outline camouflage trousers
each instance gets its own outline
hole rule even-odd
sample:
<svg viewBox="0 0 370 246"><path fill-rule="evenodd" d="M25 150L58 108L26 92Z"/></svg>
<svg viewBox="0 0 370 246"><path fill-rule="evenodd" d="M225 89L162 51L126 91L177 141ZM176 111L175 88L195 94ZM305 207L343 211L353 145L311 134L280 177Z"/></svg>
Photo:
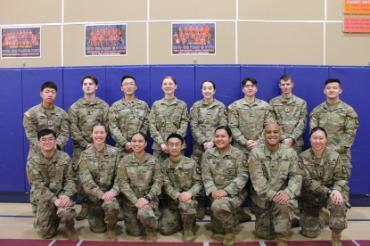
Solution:
<svg viewBox="0 0 370 246"><path fill-rule="evenodd" d="M124 199L123 202L124 220L125 224L125 228L128 235L136 236L140 236L144 235L148 231L157 230L159 213L158 210L158 201L154 201L152 200L149 204L149 208L144 208L138 209L126 199Z"/></svg>
<svg viewBox="0 0 370 246"><path fill-rule="evenodd" d="M195 225L196 215L197 201L193 199L191 203L184 203L171 200L166 200L166 206L161 207L160 212L161 210L161 215L159 221L158 229L161 234L166 235L170 235L179 231L183 229L184 226L189 225L189 227Z"/></svg>
<svg viewBox="0 0 370 246"><path fill-rule="evenodd" d="M326 203L317 204L317 203L314 204L307 201L301 203L301 211L300 224L302 229L301 233L305 236L312 238L317 237L320 233L321 229L324 227L324 223L320 219L320 212L325 206L329 210L330 214L329 219L329 225L330 229L334 231L339 232L347 228L347 221L346 216L347 208L345 204L337 205L332 202L329 197Z"/></svg>
<svg viewBox="0 0 370 246"><path fill-rule="evenodd" d="M226 229L227 230L232 229L236 226L237 222L236 213L238 209L241 205L241 200L237 197L229 198L231 197L226 197L221 199L213 200L211 206L211 216L212 228L214 232L219 233L224 233Z"/></svg>
<svg viewBox="0 0 370 246"><path fill-rule="evenodd" d="M256 235L261 238L270 240L275 238L277 234L283 234L288 233L291 227L291 221L293 217L293 212L294 208L291 204L283 205L275 203L271 203L267 208L261 208L254 204L252 204L253 208L256 218L255 227Z"/></svg>
<svg viewBox="0 0 370 246"><path fill-rule="evenodd" d="M75 209L73 207L63 208L58 208L51 202L41 202L37 204L38 205L33 204L33 210L35 213L35 218L33 226L36 230L38 235L42 238L47 239L45 238L50 238L56 235L60 223L64 224L67 227L74 227L74 219L76 215Z"/></svg>
<svg viewBox="0 0 370 246"><path fill-rule="evenodd" d="M116 199L111 201L104 201L96 199L90 197L87 204L88 214L88 220L91 231L98 233L102 233L106 231L108 226L116 226L118 219L118 215L120 208L119 203Z"/></svg>

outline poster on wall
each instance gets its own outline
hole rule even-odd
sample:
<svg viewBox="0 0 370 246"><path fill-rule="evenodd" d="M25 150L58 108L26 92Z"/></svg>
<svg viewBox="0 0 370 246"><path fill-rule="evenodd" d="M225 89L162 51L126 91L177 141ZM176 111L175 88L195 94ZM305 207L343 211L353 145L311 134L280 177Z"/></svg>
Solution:
<svg viewBox="0 0 370 246"><path fill-rule="evenodd" d="M172 23L172 30L171 34L172 42L172 55L179 55L198 54L212 55L216 54L216 23L188 23Z"/></svg>
<svg viewBox="0 0 370 246"><path fill-rule="evenodd" d="M126 43L127 33L127 24L98 24L96 25L85 25L85 56L113 56L126 55L127 51Z"/></svg>
<svg viewBox="0 0 370 246"><path fill-rule="evenodd" d="M9 28L3 27L1 30L1 38L2 42L1 47L1 58L39 58L41 55L41 44L40 33L41 27L13 27Z"/></svg>
<svg viewBox="0 0 370 246"><path fill-rule="evenodd" d="M348 33L370 33L370 16L354 16L350 15L352 16L346 16L344 17L343 28L343 32Z"/></svg>
<svg viewBox="0 0 370 246"><path fill-rule="evenodd" d="M344 13L347 14L370 14L370 0L345 0L344 3Z"/></svg>

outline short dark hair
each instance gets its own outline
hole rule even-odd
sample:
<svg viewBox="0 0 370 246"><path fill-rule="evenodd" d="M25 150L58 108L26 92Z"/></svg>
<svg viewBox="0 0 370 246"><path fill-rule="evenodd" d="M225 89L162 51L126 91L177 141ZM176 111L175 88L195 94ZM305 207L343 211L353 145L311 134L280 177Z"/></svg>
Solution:
<svg viewBox="0 0 370 246"><path fill-rule="evenodd" d="M124 75L121 79L121 87L123 82L125 79L132 79L135 83L136 85L136 81L135 77L134 77L130 75Z"/></svg>
<svg viewBox="0 0 370 246"><path fill-rule="evenodd" d="M293 82L293 81L292 77L286 74L284 74L280 77L279 81L282 81L280 80L285 81L289 81L289 80Z"/></svg>
<svg viewBox="0 0 370 246"><path fill-rule="evenodd" d="M324 82L325 86L330 83L338 83L341 87L341 81L339 79L335 78L328 78L325 82L325 84Z"/></svg>
<svg viewBox="0 0 370 246"><path fill-rule="evenodd" d="M202 87L204 83L208 82L212 84L214 90L216 90L216 85L214 81L210 80L204 80L201 85Z"/></svg>
<svg viewBox="0 0 370 246"><path fill-rule="evenodd" d="M57 91L57 85L52 81L48 81L44 82L41 86L41 93L44 89L48 88L53 89L56 91Z"/></svg>
<svg viewBox="0 0 370 246"><path fill-rule="evenodd" d="M87 79L91 79L93 81L95 85L98 85L98 79L95 77L91 75L86 75L88 76L84 76L81 81L81 84L83 84L84 80Z"/></svg>
<svg viewBox="0 0 370 246"><path fill-rule="evenodd" d="M221 130L221 129L226 131L230 138L231 136L232 138L232 133L231 129L227 126L225 125L221 125L223 126L219 126L215 129L215 133L217 130Z"/></svg>
<svg viewBox="0 0 370 246"><path fill-rule="evenodd" d="M50 129L43 129L37 132L38 141L39 140L41 139L41 137L52 134L54 137L54 138L58 137L56 136L56 132L54 130Z"/></svg>
<svg viewBox="0 0 370 246"><path fill-rule="evenodd" d="M171 79L175 84L176 85L177 85L177 81L176 80L173 76L168 75L164 77L162 81L162 83L163 85L163 81L166 79Z"/></svg>
<svg viewBox="0 0 370 246"><path fill-rule="evenodd" d="M326 137L327 137L327 133L325 129L321 127L317 126L319 127L313 127L315 128L311 129L309 136L311 137L313 133L314 133L318 131L320 131L324 132L325 136Z"/></svg>
<svg viewBox="0 0 370 246"><path fill-rule="evenodd" d="M180 140L182 145L184 142L184 138L180 135L176 133L171 133L167 138L166 140L168 143L169 139L174 138L176 138Z"/></svg>
<svg viewBox="0 0 370 246"><path fill-rule="evenodd" d="M130 139L130 142L132 140L133 136L137 135L138 134L142 136L147 143L148 139L148 136L144 133L140 131L136 132L135 132Z"/></svg>
<svg viewBox="0 0 370 246"><path fill-rule="evenodd" d="M253 85L257 86L257 80L255 78L249 77L247 77L243 79L242 82L242 87L244 87L249 80Z"/></svg>

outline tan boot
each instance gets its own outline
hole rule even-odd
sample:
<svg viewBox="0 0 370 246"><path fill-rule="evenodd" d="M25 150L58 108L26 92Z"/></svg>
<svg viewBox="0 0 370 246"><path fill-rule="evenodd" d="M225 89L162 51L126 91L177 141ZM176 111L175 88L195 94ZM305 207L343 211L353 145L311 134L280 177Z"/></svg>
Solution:
<svg viewBox="0 0 370 246"><path fill-rule="evenodd" d="M195 237L193 229L194 229L193 227L196 223L196 216L192 215L182 215L183 229L183 241L187 242L194 241Z"/></svg>
<svg viewBox="0 0 370 246"><path fill-rule="evenodd" d="M288 246L288 233L281 233L277 235L277 246Z"/></svg>
<svg viewBox="0 0 370 246"><path fill-rule="evenodd" d="M234 246L235 244L235 238L234 229L225 229L225 233L223 241L223 245L226 246Z"/></svg>
<svg viewBox="0 0 370 246"><path fill-rule="evenodd" d="M332 238L331 245L334 246L342 246L341 237L341 231L337 232L338 231L332 231Z"/></svg>
<svg viewBox="0 0 370 246"><path fill-rule="evenodd" d="M117 241L116 228L115 224L113 227L113 225L109 225L107 226L106 239L109 241Z"/></svg>
<svg viewBox="0 0 370 246"><path fill-rule="evenodd" d="M324 228L324 227L329 225L330 213L328 209L324 208L320 210L319 218L321 227Z"/></svg>
<svg viewBox="0 0 370 246"><path fill-rule="evenodd" d="M155 230L147 230L146 233L145 237L145 241L150 242L156 242L157 238L157 234Z"/></svg>
<svg viewBox="0 0 370 246"><path fill-rule="evenodd" d="M70 221L65 224L65 231L66 237L70 240L79 240L79 236L76 230L75 229L74 225L74 221Z"/></svg>
<svg viewBox="0 0 370 246"><path fill-rule="evenodd" d="M83 220L87 218L88 210L87 205L86 203L82 203L81 205L81 209L79 213L76 217L76 220Z"/></svg>

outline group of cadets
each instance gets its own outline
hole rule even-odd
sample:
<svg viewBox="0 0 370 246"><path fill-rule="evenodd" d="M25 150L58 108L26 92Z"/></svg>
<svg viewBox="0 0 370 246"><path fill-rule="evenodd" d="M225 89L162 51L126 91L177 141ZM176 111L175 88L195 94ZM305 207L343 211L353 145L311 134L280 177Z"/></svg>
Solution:
<svg viewBox="0 0 370 246"><path fill-rule="evenodd" d="M58 87L52 82L46 82L42 85L40 94L42 102L24 113L24 127L30 144L27 165L27 174L31 187L30 199L35 216L34 227L42 238L55 237L60 223L69 238L78 238L74 225L74 220L87 218L91 231L98 233L106 232L106 239L117 240L117 221L123 218L127 235L143 236L148 241L156 241L158 231L166 236L182 230L184 242L195 240L196 218L203 217L206 197L210 203L211 229L215 235L222 234L223 245L235 245L235 225L250 220L250 216L241 207L249 192L252 201L250 209L256 216L255 236L266 239L277 239L278 245L287 245L288 235L294 215L299 217L302 234L307 237L317 237L324 226L328 224L332 232L332 245L341 245L341 233L346 227L346 212L349 207L349 193L348 180L352 169L350 151L358 126L358 117L352 107L340 100L341 82L337 79L328 79L323 89L327 99L310 113L310 148L302 153L304 131L306 126L307 104L304 100L292 94L294 84L291 76L283 75L278 83L282 94L268 102L256 98L257 82L254 78L244 78L241 86L245 97L230 104L227 110L222 102L215 99L216 84L208 79L202 83L202 99L192 105L189 118L186 103L175 97L176 79L167 75L162 82L163 98L153 103L152 108L134 95L139 86L133 76L124 76L121 81L121 89L124 96L110 106L95 95L99 82L94 76L85 76L82 80L83 97L74 103L67 113L54 104ZM182 151L186 148L184 138L190 121L193 144L192 158L185 157ZM73 156L72 161L63 150L70 134L73 141ZM78 216L75 211L73 197L78 192L82 208ZM148 131L153 140L153 155L146 152ZM116 148L107 144L106 140L109 133L116 142Z"/></svg>

